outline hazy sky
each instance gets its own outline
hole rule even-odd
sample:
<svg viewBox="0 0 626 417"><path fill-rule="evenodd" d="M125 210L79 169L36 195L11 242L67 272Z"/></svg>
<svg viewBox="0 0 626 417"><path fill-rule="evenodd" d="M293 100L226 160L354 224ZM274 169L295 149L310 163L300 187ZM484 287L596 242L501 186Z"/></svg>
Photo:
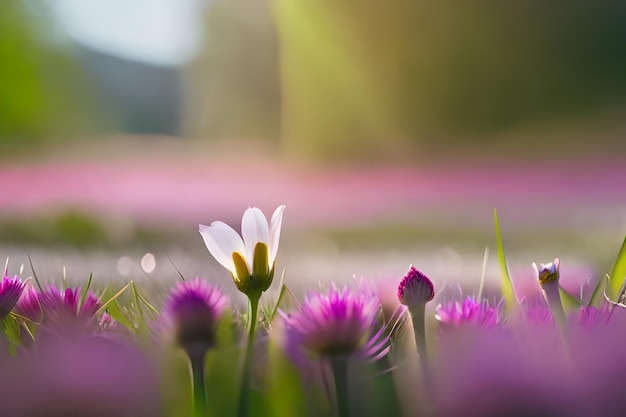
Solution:
<svg viewBox="0 0 626 417"><path fill-rule="evenodd" d="M193 55L199 46L202 36L201 16L204 0L55 0L56 8L61 24L70 36L85 45L101 51L131 59L160 64L175 64L183 62Z"/></svg>

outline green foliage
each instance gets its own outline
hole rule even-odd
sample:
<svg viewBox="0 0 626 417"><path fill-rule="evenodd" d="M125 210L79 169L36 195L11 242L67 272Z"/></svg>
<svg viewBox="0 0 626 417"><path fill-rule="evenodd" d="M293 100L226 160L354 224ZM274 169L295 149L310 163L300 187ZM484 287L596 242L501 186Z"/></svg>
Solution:
<svg viewBox="0 0 626 417"><path fill-rule="evenodd" d="M584 304L581 300L571 294L559 285L559 292L563 307L566 314L580 308Z"/></svg>
<svg viewBox="0 0 626 417"><path fill-rule="evenodd" d="M65 245L71 247L81 247L96 246L105 247L111 244L109 236L106 229L101 221L95 217L75 211L68 211L54 218L48 217L26 220L13 220L0 223L0 236L3 241L8 242L26 244L34 243L42 245Z"/></svg>
<svg viewBox="0 0 626 417"><path fill-rule="evenodd" d="M379 361L371 364L356 362L352 364L353 369L350 376L350 384L352 387L352 408L356 411L355 415L373 417L382 415L391 417L402 415L401 409L396 391L396 387L391 369L394 365L387 359L383 359Z"/></svg>
<svg viewBox="0 0 626 417"><path fill-rule="evenodd" d="M501 289L504 300L507 313L511 312L517 308L518 302L506 260L503 245L500 227L497 212L497 211L494 207L494 217L496 232L498 258L501 274Z"/></svg>
<svg viewBox="0 0 626 417"><path fill-rule="evenodd" d="M72 248L108 248L139 245L149 242L152 246L160 244L166 244L180 237L178 232L164 228L154 228L129 225L125 225L127 234L121 239L116 232L117 225L114 219L106 220L92 214L75 209L69 209L56 215L47 215L39 217L24 219L18 218L5 218L0 221L0 241L15 244L47 246L64 246Z"/></svg>
<svg viewBox="0 0 626 417"><path fill-rule="evenodd" d="M32 153L34 146L43 145L58 139L79 135L95 125L97 117L88 87L88 81L68 49L53 40L54 27L45 5L40 4L33 8L32 2L10 1L1 1L0 6L0 148L2 155L7 155L7 151L23 150Z"/></svg>
<svg viewBox="0 0 626 417"><path fill-rule="evenodd" d="M284 351L272 340L270 340L269 347L268 386L267 395L269 399L271 410L271 415L278 417L288 417L296 415L307 415L307 411L305 406L304 389L302 377L298 370L293 364L285 355Z"/></svg>
<svg viewBox="0 0 626 417"><path fill-rule="evenodd" d="M610 277L608 287L608 297L612 300L620 302L622 300L617 300L618 294L621 288L625 281L626 277L626 237L625 237L620 250L616 259L615 263L609 276Z"/></svg>
<svg viewBox="0 0 626 417"><path fill-rule="evenodd" d="M113 294L112 290L107 287L100 299L103 300L103 304L96 314L100 314L103 312L108 312L111 317L130 330L134 333L136 332L136 324L135 326L133 315L127 308L120 305L118 298L129 288L131 283L130 282Z"/></svg>
<svg viewBox="0 0 626 417"><path fill-rule="evenodd" d="M22 343L21 330L21 326L13 315L9 314L4 318L2 323L5 337L9 344L9 352L13 355L15 355L17 351L17 347Z"/></svg>
<svg viewBox="0 0 626 417"><path fill-rule="evenodd" d="M305 156L353 158L357 156L379 158L387 152L399 157L413 145L438 145L464 141L474 135L474 142L486 142L504 138L496 133L525 126L590 119L604 111L623 107L626 97L626 56L622 53L626 30L626 4L611 0L586 1L578 0L567 1L566 13L562 3L536 0L502 2L498 0L453 0L449 1L403 0L390 3L373 0L296 0L274 2L277 26L282 48L281 63L283 78L283 122L286 148Z"/></svg>

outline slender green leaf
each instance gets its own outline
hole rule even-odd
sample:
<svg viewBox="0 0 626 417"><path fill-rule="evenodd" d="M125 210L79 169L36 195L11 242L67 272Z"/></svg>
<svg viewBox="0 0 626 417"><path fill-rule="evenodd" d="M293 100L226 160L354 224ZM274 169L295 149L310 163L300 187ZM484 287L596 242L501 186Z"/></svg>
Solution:
<svg viewBox="0 0 626 417"><path fill-rule="evenodd" d="M137 295L138 297L143 303L154 315L158 315L159 313L157 309L149 303L147 299L139 292L137 292Z"/></svg>
<svg viewBox="0 0 626 417"><path fill-rule="evenodd" d="M606 290L606 285L607 281L604 279L600 279L596 284L593 291L588 303L588 307L594 304L598 303L602 300L602 296L603 294Z"/></svg>
<svg viewBox="0 0 626 417"><path fill-rule="evenodd" d="M147 331L147 326L143 310L139 301L139 297L137 289L134 283L134 281L130 281L131 292L133 299L133 304L137 311L139 317L139 321L137 324L137 330L143 333Z"/></svg>
<svg viewBox="0 0 626 417"><path fill-rule="evenodd" d="M96 297L100 300L102 300L103 299L109 288L109 284L107 283L104 288L101 292L99 296Z"/></svg>
<svg viewBox="0 0 626 417"><path fill-rule="evenodd" d="M102 305L96 313L96 315L98 315L105 311L109 305L128 289L132 282L133 281L131 281L127 284Z"/></svg>
<svg viewBox="0 0 626 417"><path fill-rule="evenodd" d="M136 332L135 326L130 318L128 313L119 305L119 300L115 300L115 301L109 304L106 310L111 317L112 318L124 326L132 332Z"/></svg>
<svg viewBox="0 0 626 417"><path fill-rule="evenodd" d="M37 285L41 293L42 291L43 293L43 289L38 278L34 268L32 260L30 256L30 254L28 254L28 257L31 268L33 274L33 278L34 278Z"/></svg>
<svg viewBox="0 0 626 417"><path fill-rule="evenodd" d="M618 297L620 289L625 281L626 275L626 236L623 241L621 248L611 272L608 287L608 296L611 300L615 300L619 301Z"/></svg>
<svg viewBox="0 0 626 417"><path fill-rule="evenodd" d="M91 285L93 276L93 273L90 273L87 284L83 290L82 290L80 302L79 311L81 307L82 309L82 306L86 298L86 297Z"/></svg>
<svg viewBox="0 0 626 417"><path fill-rule="evenodd" d="M286 286L284 283L285 273L286 269L283 269L280 280L280 292L278 298L270 315L269 318L270 323L272 323L277 312L281 302L287 290Z"/></svg>
<svg viewBox="0 0 626 417"><path fill-rule="evenodd" d="M480 284L478 294L478 301L480 302L482 299L483 292L486 275L487 261L488 263L489 248L485 247L483 262L481 276Z"/></svg>
<svg viewBox="0 0 626 417"><path fill-rule="evenodd" d="M576 309L580 308L583 304L582 300L578 299L563 288L559 285L559 292L564 311L567 313Z"/></svg>
<svg viewBox="0 0 626 417"><path fill-rule="evenodd" d="M510 313L512 311L517 307L518 303L514 288L506 260L503 245L497 210L494 207L494 218L496 230L498 260L501 272L501 289L505 304L506 311Z"/></svg>
<svg viewBox="0 0 626 417"><path fill-rule="evenodd" d="M185 279L183 275L180 271L175 265L173 261L168 256L168 259L170 262L172 266L176 271L178 274L180 278L184 283Z"/></svg>

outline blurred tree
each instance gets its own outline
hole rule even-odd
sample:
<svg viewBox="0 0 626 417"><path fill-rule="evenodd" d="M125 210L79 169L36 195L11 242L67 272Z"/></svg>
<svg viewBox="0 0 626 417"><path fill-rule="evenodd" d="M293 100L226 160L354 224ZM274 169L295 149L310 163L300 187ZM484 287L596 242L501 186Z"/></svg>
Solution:
<svg viewBox="0 0 626 417"><path fill-rule="evenodd" d="M280 114L280 81L278 53L276 34L267 0L214 0L207 5L203 52L188 70L188 98L186 128L187 133L193 136L216 138L252 138L275 139L279 136Z"/></svg>
<svg viewBox="0 0 626 417"><path fill-rule="evenodd" d="M54 27L43 2L11 0L0 0L0 148L4 156L7 150L32 150L34 146L85 132L96 121L95 108L92 102L86 78L68 50L60 43L55 41Z"/></svg>
<svg viewBox="0 0 626 417"><path fill-rule="evenodd" d="M530 0L503 1L497 0L396 0L388 3L375 0L273 0L281 48L283 111L283 132L286 147L292 151L321 157L359 155L373 158L388 153L403 153L414 144L424 143L430 138L479 136L486 138L498 137L490 133L534 123L588 117L604 110L624 106L626 99L626 2L607 0L588 1Z"/></svg>

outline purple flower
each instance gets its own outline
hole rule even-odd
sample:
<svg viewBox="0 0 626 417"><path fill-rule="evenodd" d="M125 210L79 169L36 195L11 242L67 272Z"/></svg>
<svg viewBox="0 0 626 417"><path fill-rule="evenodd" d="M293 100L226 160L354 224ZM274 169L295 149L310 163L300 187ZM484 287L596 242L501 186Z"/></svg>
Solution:
<svg viewBox="0 0 626 417"><path fill-rule="evenodd" d="M527 303L523 308L523 314L521 318L525 320L525 324L532 326L545 326L547 325L552 326L554 323L554 318L552 312L549 307L545 303L541 304L537 302L532 301Z"/></svg>
<svg viewBox="0 0 626 417"><path fill-rule="evenodd" d="M327 294L319 293L309 293L299 311L291 314L280 313L285 320L286 344L291 357L296 360L304 355L314 358L346 355L353 355L363 358L377 359L385 355L388 351L388 336L384 336L384 326L376 332L377 316L381 307L377 296L372 292L366 289L354 291L346 287L338 289L333 285Z"/></svg>
<svg viewBox="0 0 626 417"><path fill-rule="evenodd" d="M95 317L98 310L102 305L100 301L90 289L83 300L81 300L81 288L68 288L61 292L53 283L42 292L37 292L34 288L30 287L23 293L16 307L17 312L34 322L49 325L65 327L74 327L93 324L96 331L97 324Z"/></svg>
<svg viewBox="0 0 626 417"><path fill-rule="evenodd" d="M89 320L96 314L101 305L100 301L90 289L81 304L81 287L73 288L68 288L61 292L56 286L51 285L38 296L44 313L44 320L48 319L58 321L70 319Z"/></svg>
<svg viewBox="0 0 626 417"><path fill-rule="evenodd" d="M166 326L174 329L177 344L186 349L194 346L198 346L205 350L211 349L215 343L217 326L229 302L227 297L216 287L197 277L195 279L178 283L175 288L171 291L167 300L163 316Z"/></svg>
<svg viewBox="0 0 626 417"><path fill-rule="evenodd" d="M398 299L402 304L410 306L415 304L426 303L434 298L434 287L432 281L424 274L411 265L409 270L400 283L398 289Z"/></svg>
<svg viewBox="0 0 626 417"><path fill-rule="evenodd" d="M12 310L18 301L24 289L25 285L18 276L10 277L8 275L8 269L5 269L4 276L0 285L0 320L3 320Z"/></svg>
<svg viewBox="0 0 626 417"><path fill-rule="evenodd" d="M409 270L402 279L398 287L398 298L401 303L407 306L411 318L416 347L420 360L421 372L426 380L428 371L428 354L426 334L426 310L425 312L426 303L430 301L434 298L434 287L432 281L424 274L411 265Z"/></svg>
<svg viewBox="0 0 626 417"><path fill-rule="evenodd" d="M478 302L475 297L469 296L461 303L457 301L447 303L446 305L437 305L435 318L443 325L447 327L469 325L491 327L497 325L499 321L499 314L497 309L489 306L487 301Z"/></svg>
<svg viewBox="0 0 626 417"><path fill-rule="evenodd" d="M578 373L572 371L571 366L558 333L554 328L533 327L519 333L513 326L504 332L497 328L480 327L471 329L458 329L448 332L439 341L437 357L432 369L432 384L435 392L434 399L437 410L433 415L478 417L487 416L576 416L597 414L581 412L575 402L578 397Z"/></svg>
<svg viewBox="0 0 626 417"><path fill-rule="evenodd" d="M70 338L47 338L32 349L15 358L0 358L3 371L0 377L0 386L4 398L12 400L0 402L0 415L28 417L42 416L141 417L158 417L163 415L158 369L157 364L134 345L124 340L98 336Z"/></svg>
<svg viewBox="0 0 626 417"><path fill-rule="evenodd" d="M15 308L16 312L21 315L36 323L40 323L43 319L43 311L39 299L39 294L34 287L29 284L22 293L20 298Z"/></svg>

